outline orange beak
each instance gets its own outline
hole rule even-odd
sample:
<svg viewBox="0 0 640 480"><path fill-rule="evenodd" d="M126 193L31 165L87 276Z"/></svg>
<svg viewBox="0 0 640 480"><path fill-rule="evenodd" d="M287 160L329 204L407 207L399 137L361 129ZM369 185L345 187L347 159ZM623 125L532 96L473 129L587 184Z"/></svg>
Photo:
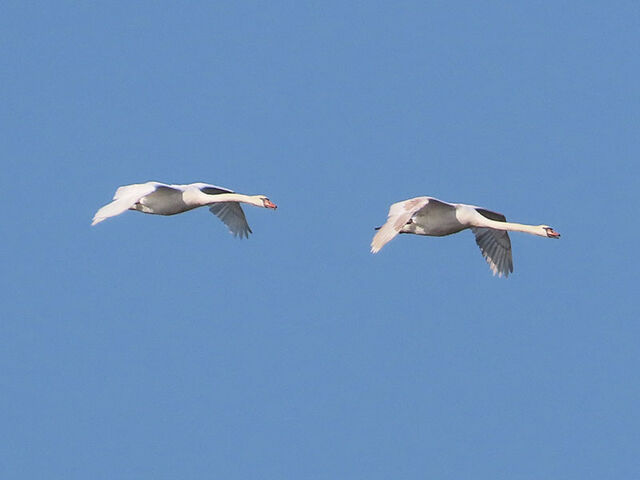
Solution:
<svg viewBox="0 0 640 480"><path fill-rule="evenodd" d="M550 229L547 234L550 238L560 238L561 235L559 233L552 229Z"/></svg>
<svg viewBox="0 0 640 480"><path fill-rule="evenodd" d="M277 209L277 205L273 203L269 200L266 200L265 198L264 203L265 208L268 208Z"/></svg>

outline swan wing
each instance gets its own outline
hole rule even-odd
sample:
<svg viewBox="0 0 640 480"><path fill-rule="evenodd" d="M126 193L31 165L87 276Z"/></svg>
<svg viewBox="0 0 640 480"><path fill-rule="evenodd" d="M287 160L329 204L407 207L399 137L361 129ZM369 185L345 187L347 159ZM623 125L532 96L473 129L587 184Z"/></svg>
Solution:
<svg viewBox="0 0 640 480"><path fill-rule="evenodd" d="M157 182L145 182L147 183L127 185L118 187L114 195L113 200L116 200L125 197L138 196L141 198L146 195L153 192L159 187L174 187L163 183Z"/></svg>
<svg viewBox="0 0 640 480"><path fill-rule="evenodd" d="M227 226L229 230L234 236L242 238L248 238L251 231L242 208L238 202L221 202L212 204L208 209L215 215ZM229 193L228 191L219 193Z"/></svg>
<svg viewBox="0 0 640 480"><path fill-rule="evenodd" d="M117 189L112 202L100 208L93 217L92 226L98 224L106 219L120 214L132 207L143 197L152 193L161 187L171 188L164 184L156 182L149 182L142 184L137 184L122 186Z"/></svg>
<svg viewBox="0 0 640 480"><path fill-rule="evenodd" d="M235 193L234 191L226 188L210 184L203 183L199 182L200 183L195 183L187 185L182 185L177 187L190 188L196 188L207 194L212 195L218 194Z"/></svg>
<svg viewBox="0 0 640 480"><path fill-rule="evenodd" d="M503 276L507 277L513 270L513 265L511 243L507 231L499 230L483 227L471 227L475 236L476 242L480 249L483 256L489 265L494 275Z"/></svg>
<svg viewBox="0 0 640 480"><path fill-rule="evenodd" d="M389 210L387 221L378 231L374 236L371 243L371 252L376 253L386 244L394 238L399 233L402 228L416 212L429 203L430 197L418 197L392 204Z"/></svg>
<svg viewBox="0 0 640 480"><path fill-rule="evenodd" d="M471 207L473 208L479 213L483 216L491 220L503 222L506 222L506 218L503 214L491 211L483 208L477 207Z"/></svg>

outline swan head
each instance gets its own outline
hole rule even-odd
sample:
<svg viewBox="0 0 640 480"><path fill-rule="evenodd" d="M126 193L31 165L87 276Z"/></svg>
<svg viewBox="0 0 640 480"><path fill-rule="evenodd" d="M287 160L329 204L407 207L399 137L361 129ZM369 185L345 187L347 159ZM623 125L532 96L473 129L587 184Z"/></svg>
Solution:
<svg viewBox="0 0 640 480"><path fill-rule="evenodd" d="M547 237L549 238L553 238L558 239L561 235L551 227L544 225L541 226L545 232Z"/></svg>
<svg viewBox="0 0 640 480"><path fill-rule="evenodd" d="M277 205L270 201L267 197L263 195L259 195L258 198L262 203L262 207L266 208L277 209Z"/></svg>

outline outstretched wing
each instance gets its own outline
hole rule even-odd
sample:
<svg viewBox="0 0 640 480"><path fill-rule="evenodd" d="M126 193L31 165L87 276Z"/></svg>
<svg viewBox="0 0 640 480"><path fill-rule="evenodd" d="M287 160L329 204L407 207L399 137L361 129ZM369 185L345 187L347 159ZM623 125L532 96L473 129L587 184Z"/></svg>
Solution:
<svg viewBox="0 0 640 480"><path fill-rule="evenodd" d="M393 204L392 204L389 210L387 221L378 231L374 236L371 243L371 252L376 253L387 243L392 240L415 213L429 203L430 197L418 197Z"/></svg>
<svg viewBox="0 0 640 480"><path fill-rule="evenodd" d="M250 233L252 233L241 205L237 202L221 202L212 204L208 209L216 216L227 226L229 230L235 237L248 238ZM214 185L202 183L197 183L190 185L197 187L204 193L211 195L234 193L232 190Z"/></svg>
<svg viewBox="0 0 640 480"><path fill-rule="evenodd" d="M233 190L227 188L201 182L195 182L197 183L185 184L176 184L168 185L168 187L181 191L185 192L190 190L197 189L208 195L213 195L235 193Z"/></svg>
<svg viewBox="0 0 640 480"><path fill-rule="evenodd" d="M507 277L513 270L512 252L510 239L507 231L493 229L482 227L472 227L476 242L480 249L483 256L489 265L494 275L503 276ZM506 217L502 214L481 208L475 207L476 211L488 219L500 222L506 222Z"/></svg>
<svg viewBox="0 0 640 480"><path fill-rule="evenodd" d="M208 184L200 183L195 183L188 186L195 187L199 188L202 192L210 195L223 194L232 193L236 193L231 190L226 188Z"/></svg>
<svg viewBox="0 0 640 480"><path fill-rule="evenodd" d="M242 238L248 238L249 234L252 233L247 221L243 210L238 202L222 202L212 204L208 209L221 220L229 229L234 236Z"/></svg>
<svg viewBox="0 0 640 480"><path fill-rule="evenodd" d="M483 256L489 265L494 275L503 276L507 277L513 270L513 265L511 245L510 239L507 232L505 231L482 227L471 227L475 236L476 242L480 249Z"/></svg>
<svg viewBox="0 0 640 480"><path fill-rule="evenodd" d="M112 202L100 208L93 217L92 226L98 224L106 219L120 214L132 207L143 197L150 194L160 187L170 188L167 185L156 182L148 182L143 184L137 184L122 186L117 189Z"/></svg>

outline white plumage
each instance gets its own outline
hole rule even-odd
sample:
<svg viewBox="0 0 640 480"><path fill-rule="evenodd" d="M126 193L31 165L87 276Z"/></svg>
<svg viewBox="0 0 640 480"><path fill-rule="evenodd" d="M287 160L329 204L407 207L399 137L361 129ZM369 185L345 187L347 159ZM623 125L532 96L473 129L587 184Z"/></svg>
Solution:
<svg viewBox="0 0 640 480"><path fill-rule="evenodd" d="M171 185L152 181L141 184L134 184L119 187L116 191L112 202L99 209L93 218L92 225L96 225L106 219L120 214L127 210L136 210L143 213L163 215L172 215L184 212L202 206L210 206L210 211L216 215L229 229L234 236L247 237L251 231L240 203L244 203L265 208L277 209L276 205L263 195L250 196L236 193L231 190L213 185L202 183L196 183L184 185Z"/></svg>
<svg viewBox="0 0 640 480"><path fill-rule="evenodd" d="M409 233L430 236L445 236L470 228L475 236L476 242L494 275L507 276L513 272L513 264L510 239L507 231L518 231L549 238L559 238L560 234L547 225L534 226L507 222L504 215L482 208L470 205L449 203L427 196L414 198L393 204L390 208L387 221L374 236L371 245L371 252L376 253L399 233Z"/></svg>

